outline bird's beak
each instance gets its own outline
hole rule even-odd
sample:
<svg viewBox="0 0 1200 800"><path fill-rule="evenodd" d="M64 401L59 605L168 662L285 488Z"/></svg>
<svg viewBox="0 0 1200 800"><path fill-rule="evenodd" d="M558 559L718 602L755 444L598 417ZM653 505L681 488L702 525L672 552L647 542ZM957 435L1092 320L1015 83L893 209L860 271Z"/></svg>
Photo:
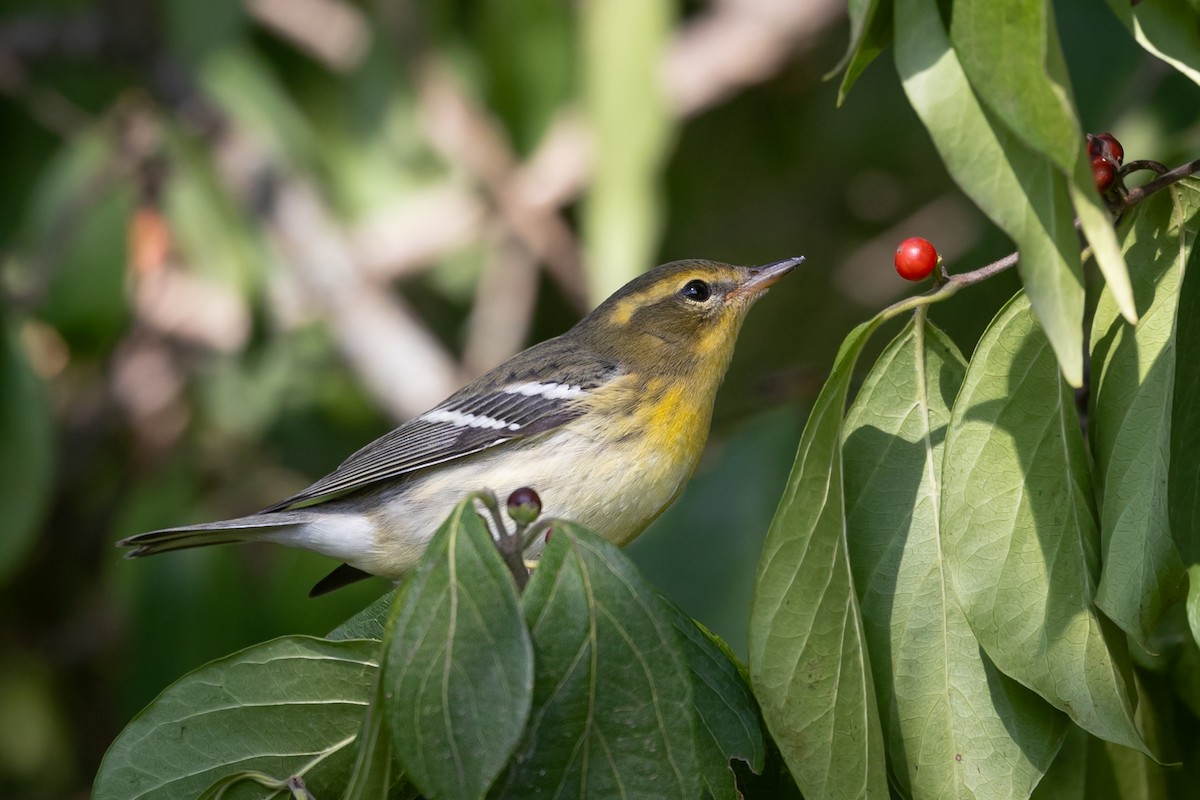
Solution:
<svg viewBox="0 0 1200 800"><path fill-rule="evenodd" d="M760 294L777 281L806 260L801 256L786 259L760 266L751 268L745 282L735 290L737 295L748 295L752 297Z"/></svg>

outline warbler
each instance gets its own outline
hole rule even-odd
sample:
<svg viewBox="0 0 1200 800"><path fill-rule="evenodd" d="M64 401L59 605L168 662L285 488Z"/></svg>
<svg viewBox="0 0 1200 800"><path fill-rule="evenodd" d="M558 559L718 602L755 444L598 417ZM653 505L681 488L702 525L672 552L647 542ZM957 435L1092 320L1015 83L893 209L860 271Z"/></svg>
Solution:
<svg viewBox="0 0 1200 800"><path fill-rule="evenodd" d="M727 370L739 330L750 306L766 289L805 260L800 256L749 269L705 260L676 261L654 268L629 282L565 333L523 351L455 393L440 404L357 451L332 472L300 492L257 513L238 518L141 533L119 541L131 558L191 547L262 540L311 550L345 562L313 589L314 596L371 574L396 579L415 568L429 540L457 502L473 490L494 490L502 500L518 487L533 487L542 499L544 514L580 523L620 547L635 538L678 496L697 466L708 436L715 395ZM535 559L545 542L536 542L526 556Z"/></svg>

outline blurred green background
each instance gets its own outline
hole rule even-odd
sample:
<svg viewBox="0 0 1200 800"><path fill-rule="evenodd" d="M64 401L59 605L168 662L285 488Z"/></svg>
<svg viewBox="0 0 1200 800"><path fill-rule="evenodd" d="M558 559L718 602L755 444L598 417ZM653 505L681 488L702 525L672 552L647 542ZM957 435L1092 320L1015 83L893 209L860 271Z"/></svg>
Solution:
<svg viewBox="0 0 1200 800"><path fill-rule="evenodd" d="M282 633L323 633L386 589L378 580L309 601L306 591L332 564L311 554L254 546L189 551L136 562L122 560L113 542L140 530L251 512L309 483L358 448L524 346L559 332L636 272L663 261L696 256L751 265L803 253L809 262L754 309L719 401L709 451L687 493L629 550L654 583L743 654L755 563L812 397L849 327L914 288L894 276L890 254L901 237L921 234L936 243L954 272L1001 257L1010 247L950 183L884 55L837 110L837 81L823 81L846 45L845 7L835 0L373 2L277 0L9 2L0 13L0 551L0 797L84 797L106 746L131 716L175 678L210 659ZM1071 0L1055 4L1085 129L1115 132L1128 156L1174 163L1200 153L1200 91L1146 57L1101 3ZM933 310L933 317L967 350L1016 283L1006 275Z"/></svg>

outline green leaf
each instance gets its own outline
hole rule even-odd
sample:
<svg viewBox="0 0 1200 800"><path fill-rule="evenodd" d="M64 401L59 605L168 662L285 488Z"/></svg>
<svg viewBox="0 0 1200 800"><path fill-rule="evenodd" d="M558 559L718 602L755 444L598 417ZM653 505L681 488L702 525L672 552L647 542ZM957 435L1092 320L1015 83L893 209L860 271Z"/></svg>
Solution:
<svg viewBox="0 0 1200 800"><path fill-rule="evenodd" d="M1085 792L1089 742L1094 738L1076 725L1070 724L1060 749L1049 769L1038 784L1031 796L1031 800L1088 800Z"/></svg>
<svg viewBox="0 0 1200 800"><path fill-rule="evenodd" d="M0 537L0 582L20 567L35 541L51 495L53 472L53 422L44 385L28 364L21 347L17 331L0 308L0 443L0 484L5 488L0 494L0 517L3 521L3 533Z"/></svg>
<svg viewBox="0 0 1200 800"><path fill-rule="evenodd" d="M381 685L367 710L359 733L356 758L345 790L342 795L343 800L366 800L373 798L386 800L395 777L393 773L393 751L389 730L385 722L386 708Z"/></svg>
<svg viewBox="0 0 1200 800"><path fill-rule="evenodd" d="M533 708L528 728L508 771L492 796L506 798L549 797L696 798L702 791L694 747L694 716L691 683L676 633L655 592L644 581L629 560L614 547L572 523L558 522L521 601L533 637L536 669Z"/></svg>
<svg viewBox="0 0 1200 800"><path fill-rule="evenodd" d="M1170 407L1177 361L1175 335L1180 283L1190 247L1180 228L1196 210L1183 205L1176 191L1168 190L1153 196L1136 208L1134 223L1125 230L1124 245L1127 260L1136 266L1133 285L1138 307L1146 309L1136 327L1121 320L1110 290L1102 292L1092 324L1092 387L1089 425L1102 495L1101 514L1102 569L1095 604L1144 646L1166 607L1180 598L1185 568L1170 531L1168 495L1171 461L1172 418L1165 410Z"/></svg>
<svg viewBox="0 0 1200 800"><path fill-rule="evenodd" d="M844 69L845 73L839 89L837 102L838 108L843 104L856 80L869 65L890 43L892 35L893 0L862 0L849 0L847 7L850 24L850 41L846 52L840 62L826 77L830 77Z"/></svg>
<svg viewBox="0 0 1200 800"><path fill-rule="evenodd" d="M1108 0L1109 7L1134 35L1139 44L1151 54L1174 67L1195 82L1200 85L1200 25L1196 24L1197 9L1177 0L1149 0L1135 5L1125 0Z"/></svg>
<svg viewBox="0 0 1200 800"><path fill-rule="evenodd" d="M1187 569L1188 581L1188 590L1186 602L1186 609L1188 625L1196 646L1200 648L1200 564L1193 564Z"/></svg>
<svg viewBox="0 0 1200 800"><path fill-rule="evenodd" d="M333 640L356 639L369 639L382 640L397 592L388 592L333 629L325 638Z"/></svg>
<svg viewBox="0 0 1200 800"><path fill-rule="evenodd" d="M946 551L954 590L981 645L1001 671L1032 689L1096 736L1140 749L1145 747L1134 725L1131 674L1123 637L1110 631L1092 605L1098 568L1097 536L1088 459L1071 391L1060 378L1048 341L1033 316L1025 294L1018 294L997 315L978 345L954 406L944 452L942 510Z"/></svg>
<svg viewBox="0 0 1200 800"><path fill-rule="evenodd" d="M749 647L752 682L770 732L803 794L812 800L827 797L886 797L888 793L882 735L862 622L847 553L845 508L843 502L841 442L842 416L855 363L873 329L879 324L878 319L859 325L844 339L831 373L811 411L786 488L767 535L757 574L752 609Z"/></svg>
<svg viewBox="0 0 1200 800"><path fill-rule="evenodd" d="M1028 146L1051 161L1068 181L1071 202L1079 216L1080 226L1124 316L1132 323L1138 319L1128 273L1113 229L1111 217L1096 190L1056 28L1052 4L1046 0L1010 0L1001 4L991 0L960 0L954 4L951 40L974 90L985 105ZM1074 247L1074 238L1060 239L1066 247Z"/></svg>
<svg viewBox="0 0 1200 800"><path fill-rule="evenodd" d="M691 679L693 699L696 714L695 739L699 770L708 793L715 800L738 800L739 796L734 773L730 763L734 758L743 761L753 772L761 774L765 760L765 746L758 706L734 656L722 641L663 596L657 597L679 636L679 642Z"/></svg>
<svg viewBox="0 0 1200 800"><path fill-rule="evenodd" d="M879 706L891 761L891 772L910 798L1026 798L1050 765L1066 731L1066 718L1029 690L1001 674L983 653L952 593L941 537L940 503L942 450L952 404L967 367L954 344L919 312L877 360L846 418L843 453L850 562L859 594Z"/></svg>
<svg viewBox="0 0 1200 800"><path fill-rule="evenodd" d="M217 780L198 796L197 800L223 800L232 789L240 784L255 784L261 787L272 790L272 794L278 794L279 791L288 788L286 779L276 778L261 772L253 771L241 771L223 777Z"/></svg>
<svg viewBox="0 0 1200 800"><path fill-rule="evenodd" d="M950 32L954 50L978 98L1031 148L1047 157L1065 174L1072 174L1084 140L1074 109L1051 5L1047 0L1008 0L1000 4L992 0L955 0Z"/></svg>
<svg viewBox="0 0 1200 800"><path fill-rule="evenodd" d="M1090 737L1087 764L1085 797L1089 800L1171 800L1195 795L1195 778L1181 771L1178 764L1167 766L1160 765L1139 751ZM1147 740L1156 751L1167 748L1174 752L1195 742L1194 736L1182 736L1168 724L1163 730L1164 719L1159 718L1161 711L1172 717L1174 712L1169 696L1159 691L1156 697L1146 693L1151 688L1142 686L1140 679L1137 686L1142 700L1138 709L1139 724L1148 732Z"/></svg>
<svg viewBox="0 0 1200 800"><path fill-rule="evenodd" d="M1200 395L1200 360L1191 356L1200 352L1200 248L1193 246L1191 256L1183 277L1178 304L1180 311L1176 320L1176 351L1185 356L1176 360L1173 390L1170 409L1171 417L1170 468L1168 478L1168 498L1170 525L1176 544L1186 563L1200 562L1200 403L1195 402ZM1190 179L1177 186L1187 187L1193 207L1200 188L1200 181ZM1197 234L1194 223L1188 232L1194 243Z"/></svg>
<svg viewBox="0 0 1200 800"><path fill-rule="evenodd" d="M1046 330L1065 377L1072 386L1082 385L1084 287L1067 178L1050 160L1026 146L982 107L948 38L935 0L897 0L896 61L909 100L925 125L954 180L981 209L1016 242L1021 256L1018 268L1038 319Z"/></svg>
<svg viewBox="0 0 1200 800"><path fill-rule="evenodd" d="M397 601L399 610L384 668L389 723L394 747L405 772L423 793L441 798L481 798L508 761L528 719L533 683L533 650L520 609L515 585L472 498L461 501L432 539L415 573L402 585Z"/></svg>
<svg viewBox="0 0 1200 800"><path fill-rule="evenodd" d="M334 642L295 635L260 644L201 667L175 682L127 725L106 754L93 789L93 800L142 800L192 797L234 772L254 771L282 778L300 774L316 796L335 796L346 783L354 755L353 745L376 677L377 641Z"/></svg>

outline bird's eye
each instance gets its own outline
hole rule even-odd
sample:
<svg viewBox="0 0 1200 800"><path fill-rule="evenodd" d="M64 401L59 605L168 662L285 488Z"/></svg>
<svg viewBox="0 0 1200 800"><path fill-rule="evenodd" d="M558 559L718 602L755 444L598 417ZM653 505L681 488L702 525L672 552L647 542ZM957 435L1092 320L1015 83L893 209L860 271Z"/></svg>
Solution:
<svg viewBox="0 0 1200 800"><path fill-rule="evenodd" d="M705 302L711 297L711 288L705 281L696 279L690 281L684 286L680 292L681 296L686 299L697 302Z"/></svg>

